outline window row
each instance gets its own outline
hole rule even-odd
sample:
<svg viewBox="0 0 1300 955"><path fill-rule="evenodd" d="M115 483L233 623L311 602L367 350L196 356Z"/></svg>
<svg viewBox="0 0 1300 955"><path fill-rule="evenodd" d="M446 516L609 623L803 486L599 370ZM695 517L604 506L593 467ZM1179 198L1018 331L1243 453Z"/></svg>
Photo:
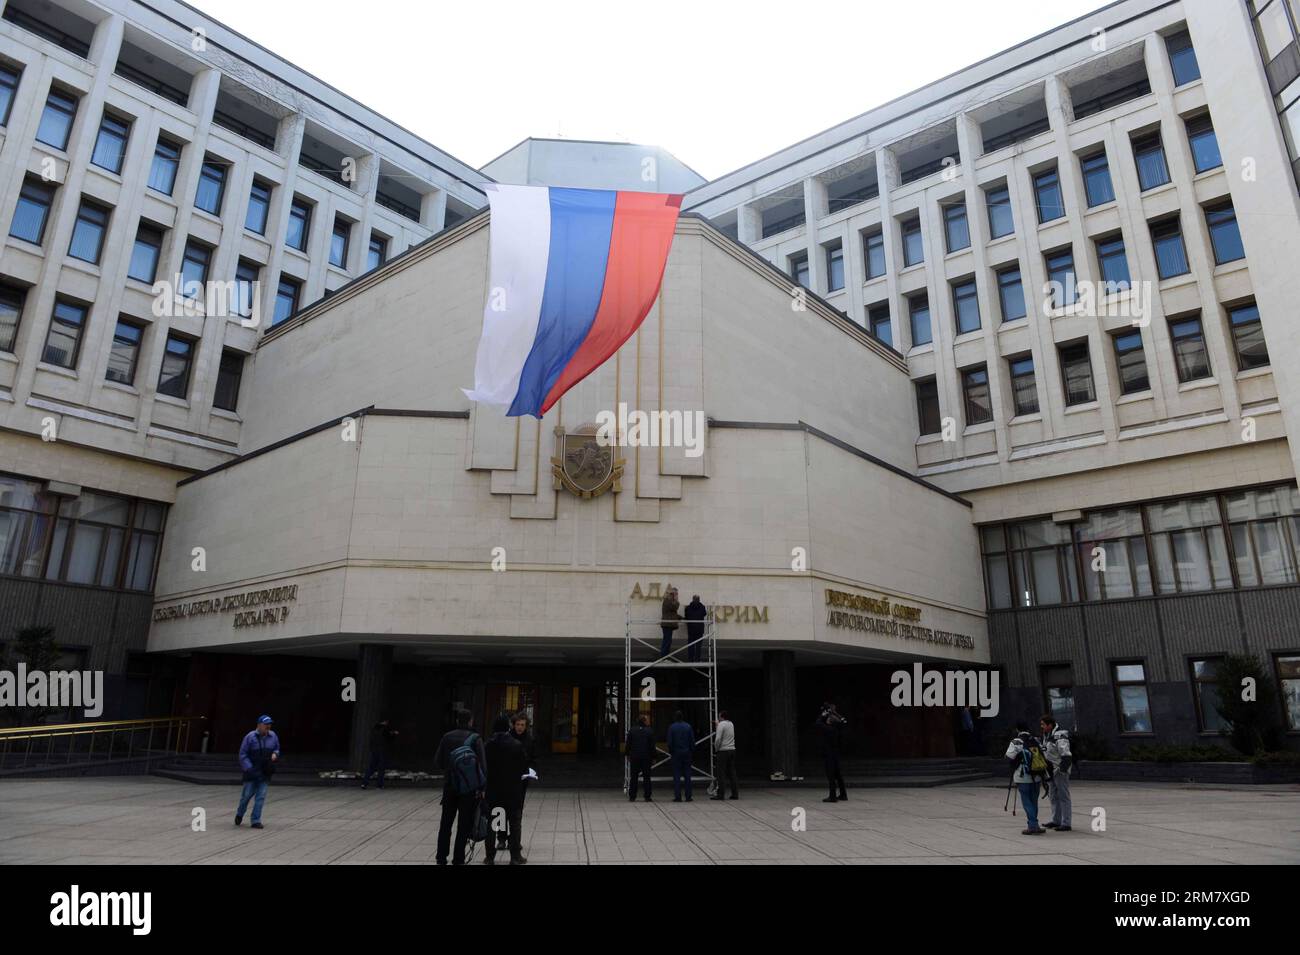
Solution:
<svg viewBox="0 0 1300 955"><path fill-rule="evenodd" d="M60 297L55 302L40 359L45 364L71 369L77 366L89 312L88 304ZM188 398L194 361L200 340L174 331L167 335L157 383L157 393L184 400ZM123 315L116 323L104 380L135 387L140 354L149 325ZM245 354L226 348L221 357L213 399L213 407L232 412L236 410L243 371ZM26 289L9 283L0 283L0 351L13 351L26 300Z"/></svg>
<svg viewBox="0 0 1300 955"><path fill-rule="evenodd" d="M76 497L48 493L41 482L0 474L0 575L42 579L134 591L152 590L166 511L164 504L84 490Z"/></svg>
<svg viewBox="0 0 1300 955"><path fill-rule="evenodd" d="M1059 523L1046 518L980 527L980 536L989 609L1023 608L1071 603L1300 583L1300 491L1292 484L1086 512L1081 520Z"/></svg>

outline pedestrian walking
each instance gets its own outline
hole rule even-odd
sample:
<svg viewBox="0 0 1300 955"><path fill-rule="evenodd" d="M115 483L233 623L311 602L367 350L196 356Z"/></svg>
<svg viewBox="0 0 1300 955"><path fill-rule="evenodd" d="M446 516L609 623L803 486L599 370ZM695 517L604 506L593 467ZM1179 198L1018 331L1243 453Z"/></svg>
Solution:
<svg viewBox="0 0 1300 955"><path fill-rule="evenodd" d="M847 722L843 716L839 714L833 702L824 702L816 724L820 736L824 768L828 783L829 795L822 802L832 803L847 800L846 788L841 769L840 759L842 740L842 728Z"/></svg>
<svg viewBox="0 0 1300 955"><path fill-rule="evenodd" d="M363 778L361 788L366 790L373 775L377 772L378 776L378 788L383 789L385 785L385 778L387 755L387 748L391 740L398 736L398 731L391 729L387 718L376 723L371 731L369 765Z"/></svg>
<svg viewBox="0 0 1300 955"><path fill-rule="evenodd" d="M482 739L473 729L473 720L470 712L462 710L456 712L456 727L442 736L435 758L435 767L446 774L441 803L441 813L436 853L437 864L446 866L450 850L453 865L464 865L466 846L469 840L475 811L485 792L487 763ZM451 837L453 822L455 826L455 843L452 851Z"/></svg>
<svg viewBox="0 0 1300 955"><path fill-rule="evenodd" d="M629 801L635 801L638 778L642 777L644 781L643 796L645 802L652 801L652 783L651 779L654 757L656 749L653 733L650 726L650 718L646 715L641 715L638 719L637 725L628 731L625 749L625 754L629 764L629 776L628 793Z"/></svg>
<svg viewBox="0 0 1300 955"><path fill-rule="evenodd" d="M261 818L270 780L281 754L279 737L272 729L273 719L268 715L261 715L258 720L255 728L244 737L239 750L238 759L242 772L243 784L234 822L236 826L241 826L250 798L253 802L251 828L263 829Z"/></svg>
<svg viewBox="0 0 1300 955"><path fill-rule="evenodd" d="M527 752L523 743L513 734L511 720L505 715L498 717L493 727L493 734L484 747L488 769L486 781L486 799L491 812L492 827L498 835L507 835L511 865L521 865L527 862L521 851L521 825L524 796L525 776L529 770ZM493 864L498 850L497 841L490 831L485 850L484 864Z"/></svg>
<svg viewBox="0 0 1300 955"><path fill-rule="evenodd" d="M735 728L726 710L719 712L719 719L716 725L713 741L715 752L715 771L716 791L712 799L721 801L725 798L724 789L729 782L731 793L731 799L738 799L738 786L735 762L736 752L736 743Z"/></svg>
<svg viewBox="0 0 1300 955"><path fill-rule="evenodd" d="M686 802L692 802L692 760L695 743L694 729L686 720L681 710L674 713L674 723L670 725L667 737L668 748L672 766L674 785L674 802L681 802L684 790Z"/></svg>
<svg viewBox="0 0 1300 955"><path fill-rule="evenodd" d="M1068 732L1060 727L1052 714L1044 714L1040 719L1041 741L1044 755L1050 766L1049 783L1049 796L1052 812L1051 820L1043 828L1066 832L1072 830L1072 803L1070 789L1070 774L1073 762Z"/></svg>

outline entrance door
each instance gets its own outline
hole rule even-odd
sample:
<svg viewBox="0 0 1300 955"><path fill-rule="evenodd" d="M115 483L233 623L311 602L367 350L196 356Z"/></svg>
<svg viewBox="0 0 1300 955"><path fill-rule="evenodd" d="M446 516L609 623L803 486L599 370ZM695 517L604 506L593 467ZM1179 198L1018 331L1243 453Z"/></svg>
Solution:
<svg viewBox="0 0 1300 955"><path fill-rule="evenodd" d="M511 683L489 684L486 686L484 721L481 728L485 736L492 732L493 722L503 713L513 715L521 711L527 715L530 725L535 724L538 687L533 684Z"/></svg>
<svg viewBox="0 0 1300 955"><path fill-rule="evenodd" d="M578 749L580 702L580 687L572 684L559 684L554 689L551 728L551 751L555 753L576 753Z"/></svg>

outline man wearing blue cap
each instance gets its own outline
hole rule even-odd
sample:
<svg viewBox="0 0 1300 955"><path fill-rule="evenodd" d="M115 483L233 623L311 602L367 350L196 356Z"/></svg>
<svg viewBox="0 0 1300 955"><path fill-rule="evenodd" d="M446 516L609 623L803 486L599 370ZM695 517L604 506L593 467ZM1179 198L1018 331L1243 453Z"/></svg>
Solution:
<svg viewBox="0 0 1300 955"><path fill-rule="evenodd" d="M280 754L280 743L277 735L271 728L273 720L269 715L261 715L258 720L256 728L245 736L239 750L239 762L243 775L243 786L234 824L240 826L249 801L253 799L252 828L263 829L260 819L270 779Z"/></svg>

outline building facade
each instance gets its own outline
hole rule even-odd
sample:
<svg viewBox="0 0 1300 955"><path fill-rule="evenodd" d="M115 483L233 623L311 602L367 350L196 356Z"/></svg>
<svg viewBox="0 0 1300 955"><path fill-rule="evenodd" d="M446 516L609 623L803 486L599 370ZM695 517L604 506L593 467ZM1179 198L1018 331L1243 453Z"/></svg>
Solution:
<svg viewBox="0 0 1300 955"><path fill-rule="evenodd" d="M624 639L656 640L657 598L670 583L717 613L722 704L750 728L743 755L752 768L795 773L823 698L849 709L860 755L951 754L952 711L891 708L889 675L904 664L997 669L1004 690L995 727L1048 710L1103 744L1218 742L1216 665L1227 654L1253 653L1264 664L1290 744L1300 732L1300 504L1296 486L1300 334L1292 321L1290 249L1300 247L1294 115L1300 62L1291 0L1121 0L707 184L659 149L528 140L478 172L182 4L7 0L0 25L0 159L19 172L0 183L0 221L11 223L0 266L0 595L2 628L49 624L68 658L108 672L114 715L157 715L162 707L209 717L217 749L269 703L311 749L362 752L367 725L384 713L414 728L403 745L430 747L453 710L530 709L551 752L616 753L621 733ZM487 279L487 181L629 186L650 162L657 188L688 188L660 299L639 333L539 421L504 419L467 401ZM616 448L621 475L585 497L564 482L565 450L619 405L701 421L695 444ZM683 672L663 677L675 697L696 692ZM588 153L610 159L582 183Z"/></svg>

